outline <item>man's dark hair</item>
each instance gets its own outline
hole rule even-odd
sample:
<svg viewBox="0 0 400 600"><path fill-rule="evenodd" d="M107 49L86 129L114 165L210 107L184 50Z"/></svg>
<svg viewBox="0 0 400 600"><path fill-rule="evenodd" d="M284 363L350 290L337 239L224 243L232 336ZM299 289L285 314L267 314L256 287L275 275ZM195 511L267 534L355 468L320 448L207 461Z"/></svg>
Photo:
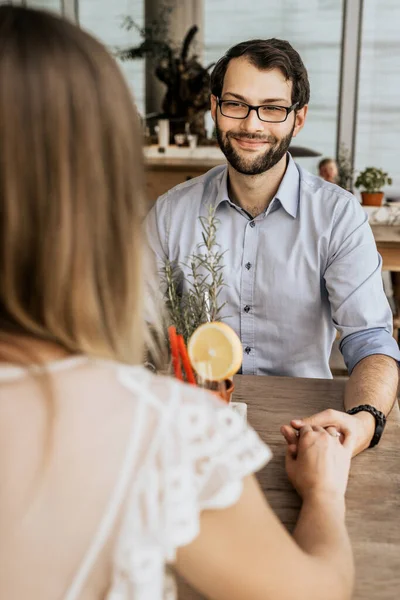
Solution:
<svg viewBox="0 0 400 600"><path fill-rule="evenodd" d="M292 81L292 104L298 103L297 109L300 109L309 102L310 93L310 89L307 71L297 51L293 48L288 41L272 38L267 40L257 39L246 41L238 44L230 48L222 58L216 64L211 75L211 91L213 95L220 97L222 92L224 79L229 62L235 58L244 57L252 64L260 70L267 70L278 69L282 72L286 79Z"/></svg>

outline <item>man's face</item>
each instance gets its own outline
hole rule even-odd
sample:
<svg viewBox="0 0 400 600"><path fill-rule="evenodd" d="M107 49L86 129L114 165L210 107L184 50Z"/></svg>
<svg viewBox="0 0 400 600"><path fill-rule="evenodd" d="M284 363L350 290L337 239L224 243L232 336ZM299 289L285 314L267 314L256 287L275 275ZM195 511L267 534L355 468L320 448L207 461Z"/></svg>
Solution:
<svg viewBox="0 0 400 600"><path fill-rule="evenodd" d="M218 106L216 96L211 96L211 109L216 128L218 142L228 161L235 170L245 175L256 175L266 172L278 163L286 153L292 138L296 136L303 126L307 110L307 106L296 112L291 112L286 121L279 123L271 123L260 120L253 109L245 119L234 119L222 115ZM254 66L245 58L238 58L230 61L225 75L221 99L243 102L253 105L274 105L288 107L292 106L292 82L286 80L280 70L261 71Z"/></svg>

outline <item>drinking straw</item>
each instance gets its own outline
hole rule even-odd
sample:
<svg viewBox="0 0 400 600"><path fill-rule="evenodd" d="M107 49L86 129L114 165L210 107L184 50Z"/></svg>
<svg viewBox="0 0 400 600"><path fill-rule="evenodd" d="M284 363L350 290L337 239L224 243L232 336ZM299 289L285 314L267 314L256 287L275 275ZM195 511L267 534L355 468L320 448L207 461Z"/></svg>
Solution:
<svg viewBox="0 0 400 600"><path fill-rule="evenodd" d="M174 369L175 377L181 381L183 381L183 379L180 361L179 354L178 339L175 326L168 327L168 332L171 352L173 368Z"/></svg>
<svg viewBox="0 0 400 600"><path fill-rule="evenodd" d="M225 402L229 404L227 393L227 389L226 380L221 380L223 381L218 382L218 390L221 397Z"/></svg>
<svg viewBox="0 0 400 600"><path fill-rule="evenodd" d="M191 364L189 358L185 343L182 335L177 334L178 347L182 362L183 368L185 372L187 382L193 385L196 385L196 381Z"/></svg>

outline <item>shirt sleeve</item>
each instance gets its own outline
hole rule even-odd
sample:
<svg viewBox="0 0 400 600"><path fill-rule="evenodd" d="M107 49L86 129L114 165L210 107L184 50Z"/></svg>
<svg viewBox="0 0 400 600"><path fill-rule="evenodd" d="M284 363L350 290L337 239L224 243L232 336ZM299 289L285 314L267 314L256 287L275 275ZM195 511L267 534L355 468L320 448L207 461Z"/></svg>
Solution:
<svg viewBox="0 0 400 600"><path fill-rule="evenodd" d="M382 261L378 253L372 231L369 225L367 216L355 197L346 197L336 208L329 247L329 254L324 276L325 283L329 298L333 322L340 334L340 348L350 373L358 362L367 356L375 354L384 354L400 361L400 355L398 347L392 336L392 313L384 292L381 273Z"/></svg>
<svg viewBox="0 0 400 600"><path fill-rule="evenodd" d="M340 349L350 374L358 362L369 355L382 354L391 357L397 361L400 361L400 353L398 345L396 341L385 329L379 328L374 328L348 335L340 342Z"/></svg>

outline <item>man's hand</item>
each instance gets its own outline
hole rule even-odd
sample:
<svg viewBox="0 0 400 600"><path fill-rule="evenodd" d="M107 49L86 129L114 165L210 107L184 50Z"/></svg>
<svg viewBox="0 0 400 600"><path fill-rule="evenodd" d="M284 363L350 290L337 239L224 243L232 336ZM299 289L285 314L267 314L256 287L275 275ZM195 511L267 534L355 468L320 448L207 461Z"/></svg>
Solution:
<svg viewBox="0 0 400 600"><path fill-rule="evenodd" d="M322 427L334 435L335 429L340 435L340 440L351 446L352 455L355 456L361 452L369 446L375 430L375 420L373 416L365 412L361 412L354 415L349 415L344 412L329 409L303 419L292 420L290 426L286 425L282 426L281 431L285 438L289 446L290 451L295 454L297 446L298 436L298 431L306 425Z"/></svg>

